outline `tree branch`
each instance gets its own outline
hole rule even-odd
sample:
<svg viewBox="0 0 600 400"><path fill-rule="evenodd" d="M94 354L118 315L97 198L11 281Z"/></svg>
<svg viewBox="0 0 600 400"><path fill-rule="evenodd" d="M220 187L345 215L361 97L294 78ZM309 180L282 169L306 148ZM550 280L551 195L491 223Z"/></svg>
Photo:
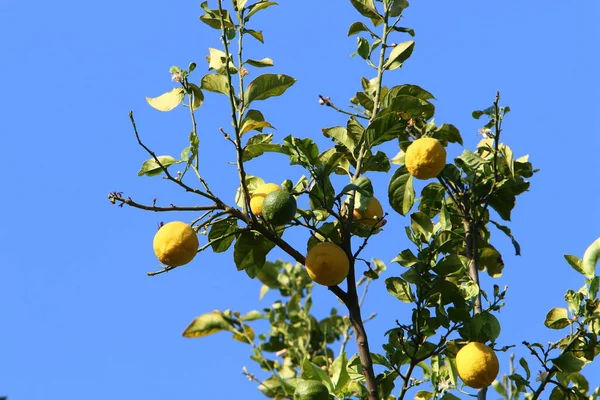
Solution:
<svg viewBox="0 0 600 400"><path fill-rule="evenodd" d="M179 206L171 205L168 207L163 207L152 205L147 205L135 202L130 197L126 198L122 197L118 192L114 192L109 194L109 200L114 203L120 203L119 205L121 208L124 204L135 208L149 211L158 212L183 211L208 211L221 209L218 205L194 206Z"/></svg>

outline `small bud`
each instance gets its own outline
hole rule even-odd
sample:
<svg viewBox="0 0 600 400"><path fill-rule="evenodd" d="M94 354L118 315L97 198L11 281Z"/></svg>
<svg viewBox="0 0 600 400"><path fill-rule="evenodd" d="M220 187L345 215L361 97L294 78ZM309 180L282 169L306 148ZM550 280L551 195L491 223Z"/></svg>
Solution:
<svg viewBox="0 0 600 400"><path fill-rule="evenodd" d="M180 73L173 73L171 77L171 80L174 81L181 83L182 82L182 78Z"/></svg>
<svg viewBox="0 0 600 400"><path fill-rule="evenodd" d="M287 353L287 349L283 349L281 350L276 352L275 355L279 357L280 357L286 354Z"/></svg>
<svg viewBox="0 0 600 400"><path fill-rule="evenodd" d="M250 73L245 67L241 67L239 71L239 72L242 78L243 77L244 77L250 74Z"/></svg>
<svg viewBox="0 0 600 400"><path fill-rule="evenodd" d="M323 98L319 98L319 104L321 105L325 105L325 102Z"/></svg>

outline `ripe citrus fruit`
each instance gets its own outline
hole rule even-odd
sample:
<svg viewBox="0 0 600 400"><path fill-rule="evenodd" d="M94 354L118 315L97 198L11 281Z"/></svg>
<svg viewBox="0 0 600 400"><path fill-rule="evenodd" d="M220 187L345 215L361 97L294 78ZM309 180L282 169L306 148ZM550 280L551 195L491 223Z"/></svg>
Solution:
<svg viewBox="0 0 600 400"><path fill-rule="evenodd" d="M371 197L368 205L365 211L361 211L355 208L353 212L353 220L372 227L376 225L379 227L383 225L382 217L384 213L381 204L375 197Z"/></svg>
<svg viewBox="0 0 600 400"><path fill-rule="evenodd" d="M253 214L258 216L262 215L262 208L264 199L266 195L275 190L282 189L276 184L272 183L268 183L260 186L255 189L251 196L250 203L250 207Z"/></svg>
<svg viewBox="0 0 600 400"><path fill-rule="evenodd" d="M489 386L495 379L499 371L499 364L498 359L494 351L489 347L481 343L475 342L471 342L459 350L456 356L456 365L458 373L465 385L477 389Z"/></svg>
<svg viewBox="0 0 600 400"><path fill-rule="evenodd" d="M196 256L199 244L197 236L194 230L189 224L179 221L173 221L162 226L155 235L153 242L153 248L156 256L163 264L174 267L183 265L189 263Z"/></svg>
<svg viewBox="0 0 600 400"><path fill-rule="evenodd" d="M319 284L327 286L334 286L344 281L349 271L349 261L345 252L338 246L331 242L324 242L316 245L309 250L306 258L305 265L308 273L312 280Z"/></svg>
<svg viewBox="0 0 600 400"><path fill-rule="evenodd" d="M330 400L328 388L324 384L319 381L313 380L303 380L298 383L295 390L293 400Z"/></svg>
<svg viewBox="0 0 600 400"><path fill-rule="evenodd" d="M286 190L280 189L271 192L265 196L262 205L262 215L265 221L277 226L284 225L290 222L295 216L297 208L297 203L295 197Z"/></svg>
<svg viewBox="0 0 600 400"><path fill-rule="evenodd" d="M411 175L422 180L433 178L437 176L443 169L446 163L446 151L437 139L427 137L425 138L420 138L412 142L407 149L405 155L405 165Z"/></svg>

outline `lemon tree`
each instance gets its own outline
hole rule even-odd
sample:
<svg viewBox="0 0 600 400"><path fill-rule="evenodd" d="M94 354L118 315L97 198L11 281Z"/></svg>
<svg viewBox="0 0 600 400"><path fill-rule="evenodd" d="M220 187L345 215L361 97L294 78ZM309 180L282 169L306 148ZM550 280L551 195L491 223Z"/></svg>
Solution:
<svg viewBox="0 0 600 400"><path fill-rule="evenodd" d="M163 113L185 107L193 130L179 135L189 141L177 157L157 152L147 146L131 112L129 116L135 138L148 155L137 175L163 178L182 191L197 196L195 205L143 204L120 192L109 193L111 203L160 213L192 212L191 222L170 222L159 229L154 240L155 255L165 265L147 275L155 276L189 263L203 251L230 252L234 268L261 284L260 300L270 291L276 299L269 305L243 310L201 310L182 333L185 338L199 338L228 331L234 340L247 344L254 365L241 372L269 399L452 399L474 396L485 400L489 386L505 399L567 399L600 397L600 389L592 390L582 371L600 352L600 280L596 274L600 245L596 240L583 256L565 255L566 262L582 276L583 286L566 292L566 306L550 309L544 321L547 328L565 333L561 339L547 345L526 341L517 345L529 355L499 378L498 353L514 348L502 336L501 321L496 317L509 298L498 282L506 267L495 243L504 234L518 256L521 248L509 225L519 197L528 191L536 171L527 155L515 155L506 141L503 124L510 111L497 94L490 105L471 113L481 124L479 143L465 146L458 126L435 121L436 105L434 95L416 83L387 84L388 78L409 61L415 47L414 29L403 25L409 5L406 0L347 0L346 7L355 9L358 20L349 26L347 36L356 36L357 45L354 60L362 60L370 67L368 76L358 76L348 108L326 96L319 96L319 104L338 115L320 131L324 137L281 135L261 109L261 102L286 94L297 80L279 71L269 72L276 62L247 53L246 40L261 44L269 39L254 19L280 3L264 0L212 0L202 2L200 21L206 30L203 40L212 39L201 77L193 61L187 67L173 66L169 71L174 86L160 96L146 98L149 106ZM218 193L204 175L197 121L215 117L204 113L203 104L221 95L228 107L222 114L231 118L230 126L211 133L226 140L234 150L223 158L223 165L234 160L239 180L236 193ZM390 322L380 347L371 346L361 307L368 292L385 289L390 295L387 303L378 295L378 306L407 311L411 317ZM398 255L387 262L370 253L369 244L376 240L398 247ZM330 291L329 315L315 315L313 291ZM388 217L404 220L404 241L396 229L385 223ZM271 182L273 168L285 170L288 178L280 185ZM271 152L266 173L252 162ZM287 259L272 260L274 248Z"/></svg>

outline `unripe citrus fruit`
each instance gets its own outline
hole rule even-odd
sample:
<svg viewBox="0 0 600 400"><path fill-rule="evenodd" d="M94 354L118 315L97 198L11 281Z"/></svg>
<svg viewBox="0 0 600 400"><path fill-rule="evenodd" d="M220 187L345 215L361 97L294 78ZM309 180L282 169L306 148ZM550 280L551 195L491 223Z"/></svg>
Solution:
<svg viewBox="0 0 600 400"><path fill-rule="evenodd" d="M294 218L297 208L297 203L295 198L292 194L285 190L279 189L271 192L265 196L262 205L262 215L265 221L278 226L287 224Z"/></svg>
<svg viewBox="0 0 600 400"><path fill-rule="evenodd" d="M489 347L481 343L475 342L471 342L459 350L456 356L456 365L458 373L465 385L477 389L490 386L497 376L499 371L499 364L498 359L494 351Z"/></svg>
<svg viewBox="0 0 600 400"><path fill-rule="evenodd" d="M349 271L349 261L345 252L338 246L331 242L324 242L318 244L311 248L307 255L305 265L308 273L312 280L319 284L327 286L334 286L344 281Z"/></svg>
<svg viewBox="0 0 600 400"><path fill-rule="evenodd" d="M330 400L329 392L326 386L322 382L314 380L303 380L298 383L295 390L294 395L294 400Z"/></svg>
<svg viewBox="0 0 600 400"><path fill-rule="evenodd" d="M156 256L163 264L174 267L183 265L189 263L196 256L199 244L197 236L194 230L189 224L179 221L173 221L162 226L155 235L153 242L153 248Z"/></svg>
<svg viewBox="0 0 600 400"><path fill-rule="evenodd" d="M427 137L420 138L412 142L407 149L405 155L405 165L411 175L419 179L428 179L436 177L443 169L446 163L446 150L437 139Z"/></svg>
<svg viewBox="0 0 600 400"><path fill-rule="evenodd" d="M251 196L250 203L250 207L253 214L258 216L262 215L262 207L264 199L266 195L275 190L282 189L276 184L272 183L268 183L260 186L255 189Z"/></svg>
<svg viewBox="0 0 600 400"><path fill-rule="evenodd" d="M380 227L383 221L381 219L384 213L380 202L375 197L371 197L368 205L365 211L361 211L355 208L353 212L353 220L372 227L376 225Z"/></svg>

